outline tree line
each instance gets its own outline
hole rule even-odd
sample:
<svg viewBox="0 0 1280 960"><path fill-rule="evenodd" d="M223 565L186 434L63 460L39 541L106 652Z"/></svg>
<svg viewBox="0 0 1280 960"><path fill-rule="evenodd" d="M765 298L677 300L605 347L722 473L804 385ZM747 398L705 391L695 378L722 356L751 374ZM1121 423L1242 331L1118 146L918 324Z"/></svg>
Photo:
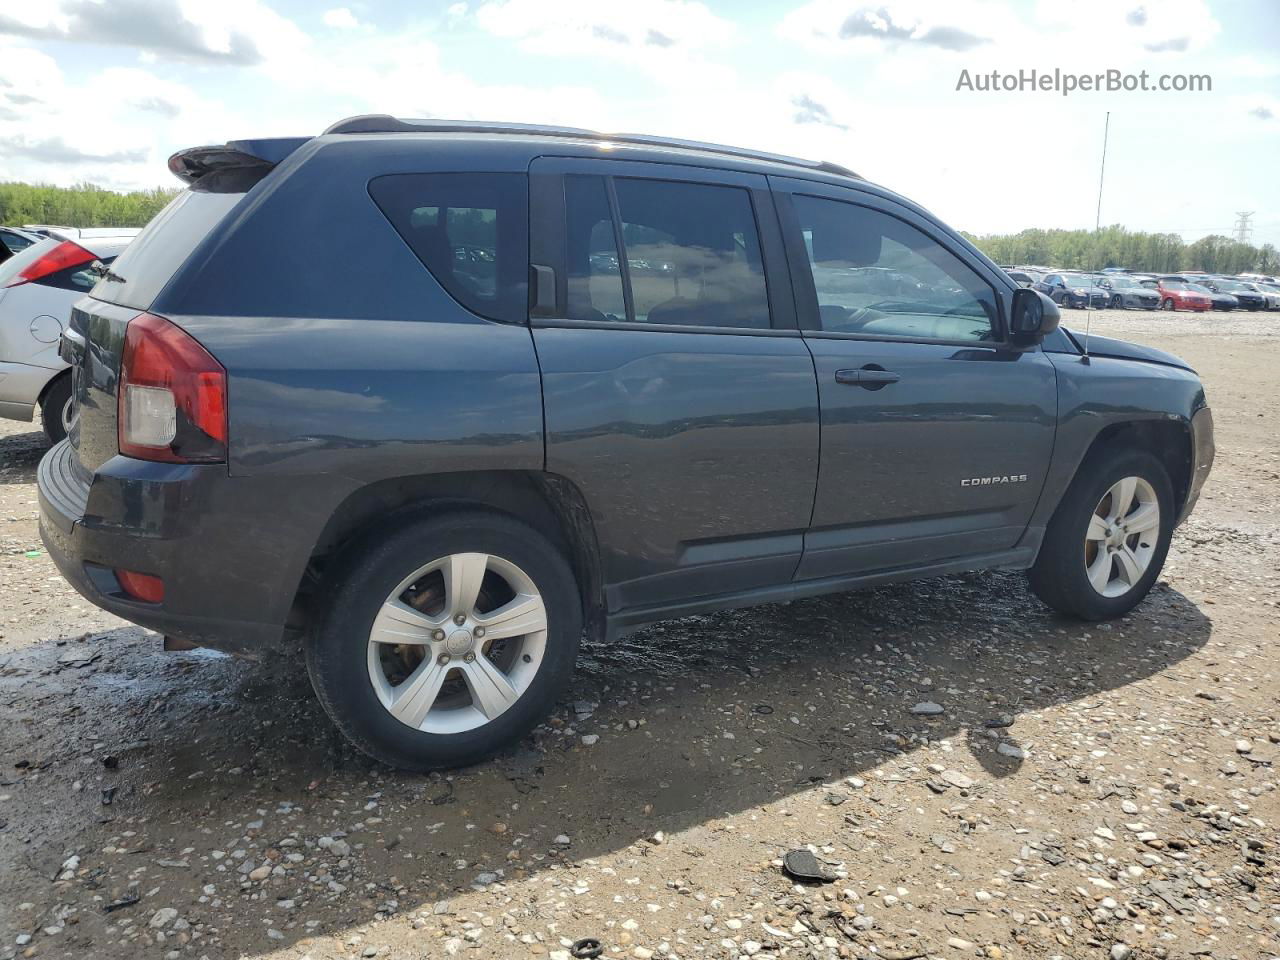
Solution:
<svg viewBox="0 0 1280 960"><path fill-rule="evenodd" d="M1280 251L1270 243L1256 246L1219 235L1206 236L1188 245L1177 234L1134 232L1115 224L1097 231L1028 229L1012 235L963 235L999 264L1040 265L1069 269L1096 271L1108 267L1126 267L1142 272L1160 273L1191 270L1222 274L1255 273L1273 274L1280 270Z"/></svg>
<svg viewBox="0 0 1280 960"><path fill-rule="evenodd" d="M120 193L89 183L66 187L18 182L0 182L0 224L14 226L25 224L45 224L80 227L114 226L121 227L142 227L180 191L176 188L156 188L149 190Z"/></svg>

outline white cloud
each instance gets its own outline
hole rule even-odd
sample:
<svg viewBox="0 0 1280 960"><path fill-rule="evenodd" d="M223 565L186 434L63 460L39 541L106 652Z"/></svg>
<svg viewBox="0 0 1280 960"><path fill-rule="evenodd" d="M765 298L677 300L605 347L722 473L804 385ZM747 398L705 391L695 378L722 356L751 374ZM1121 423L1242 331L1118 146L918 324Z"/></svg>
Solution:
<svg viewBox="0 0 1280 960"><path fill-rule="evenodd" d="M322 20L326 25L336 29L355 29L361 25L349 8L341 7L328 10L324 14Z"/></svg>
<svg viewBox="0 0 1280 960"><path fill-rule="evenodd" d="M1280 139L1280 107L1273 94L1276 67L1259 52L1251 59L1224 42L1204 0L1083 0L1065 13L1055 4L1003 0L811 0L771 24L696 0L459 0L429 16L383 32L355 15L367 7L317 7L306 19L312 36L270 8L273 0L123 0L0 0L0 165L6 176L64 183L85 179L116 187L172 184L162 161L174 149L237 138L315 133L345 115L385 111L399 116L527 121L685 137L835 161L917 199L957 226L983 231L1092 224L1103 111L1113 110L1104 218L1143 228L1197 226L1211 215L1180 221L1168 200L1189 177L1204 185L1189 201L1195 210L1261 209L1277 195L1262 160ZM1016 70L1023 66L1084 72L1108 68L1214 74L1213 95L980 94L955 92L958 70ZM51 38L85 44L77 66L103 56L92 44L126 44L137 64L82 78L40 49ZM84 31L110 2L135 22L140 11L157 12L157 21L124 37ZM1150 147L1179 125L1201 131L1150 163ZM1056 118L1050 134L1027 119L1045 114Z"/></svg>
<svg viewBox="0 0 1280 960"><path fill-rule="evenodd" d="M45 0L37 4L9 4L0 13L0 35L92 45L127 47L160 59L236 65L257 64L272 56L305 45L306 37L294 24L258 0L220 0L217 4L196 0Z"/></svg>
<svg viewBox="0 0 1280 960"><path fill-rule="evenodd" d="M480 5L474 15L479 26L496 36L517 40L526 51L557 55L576 54L632 59L646 52L703 50L727 44L736 32L733 24L713 13L705 4L691 0L598 0L590 5L572 0L491 0Z"/></svg>
<svg viewBox="0 0 1280 960"><path fill-rule="evenodd" d="M108 68L77 82L69 80L52 56L16 43L0 40L0 147L5 175L30 181L68 183L83 180L124 188L146 187L165 182L164 160L174 149L232 135L237 125L226 106L205 98L191 88L141 68Z"/></svg>
<svg viewBox="0 0 1280 960"><path fill-rule="evenodd" d="M867 53L887 45L896 48L919 48L936 52L962 53L993 43L993 28L1002 24L1003 5L977 0L885 0L867 3L856 0L813 0L784 16L780 29L783 36L807 46L832 52L838 50Z"/></svg>
<svg viewBox="0 0 1280 960"><path fill-rule="evenodd" d="M1201 50L1213 40L1220 28L1206 0L1075 0L1069 5L1056 0L1037 0L1031 8L1004 0L812 0L782 17L779 34L815 52L870 59L907 58L913 71L920 64L935 70L962 61L989 70L1035 66L1085 72L1104 68L1139 69L1145 64L1168 63Z"/></svg>

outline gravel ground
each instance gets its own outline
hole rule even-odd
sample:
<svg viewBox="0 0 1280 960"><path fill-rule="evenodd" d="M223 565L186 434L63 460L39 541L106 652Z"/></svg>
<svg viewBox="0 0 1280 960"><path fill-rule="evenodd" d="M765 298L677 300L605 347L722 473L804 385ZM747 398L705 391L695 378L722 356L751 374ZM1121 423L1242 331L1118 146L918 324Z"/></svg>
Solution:
<svg viewBox="0 0 1280 960"><path fill-rule="evenodd" d="M1139 610L1115 624L1085 625L1053 617L1012 573L975 574L667 623L611 645L589 645L568 699L534 736L501 759L454 775L405 776L367 762L337 738L310 692L298 656L254 665L202 652L161 654L158 637L98 612L65 587L38 543L34 471L43 446L29 425L0 422L0 957L114 958L567 957L574 940L598 937L606 957L1267 958L1280 956L1277 613L1280 547L1280 444L1276 443L1280 318L1106 312L1093 328L1178 352L1202 371L1217 416L1219 461L1195 516L1177 533L1164 578ZM832 882L799 886L782 871L784 854L805 847L817 855Z"/></svg>

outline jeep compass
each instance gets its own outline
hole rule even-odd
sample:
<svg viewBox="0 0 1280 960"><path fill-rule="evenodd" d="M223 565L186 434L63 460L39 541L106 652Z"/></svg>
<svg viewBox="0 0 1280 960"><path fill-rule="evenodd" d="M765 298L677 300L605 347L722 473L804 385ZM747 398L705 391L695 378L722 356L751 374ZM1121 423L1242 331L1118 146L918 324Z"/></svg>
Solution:
<svg viewBox="0 0 1280 960"><path fill-rule="evenodd" d="M925 209L836 165L688 141L511 124L454 123L367 116L341 121L319 136L238 141L178 152L168 166L187 185L76 304L59 348L73 375L68 434L39 464L42 537L63 574L93 604L181 641L251 656L273 646L302 643L318 699L344 734L374 758L409 769L474 763L532 729L567 687L581 635L613 636L665 618L989 567L1027 569L1034 592L1055 609L1090 621L1121 616L1142 600L1161 570L1174 528L1192 509L1213 460L1213 424L1197 374L1168 353L1095 336L1087 344L1059 326L1056 304L1021 286Z"/></svg>

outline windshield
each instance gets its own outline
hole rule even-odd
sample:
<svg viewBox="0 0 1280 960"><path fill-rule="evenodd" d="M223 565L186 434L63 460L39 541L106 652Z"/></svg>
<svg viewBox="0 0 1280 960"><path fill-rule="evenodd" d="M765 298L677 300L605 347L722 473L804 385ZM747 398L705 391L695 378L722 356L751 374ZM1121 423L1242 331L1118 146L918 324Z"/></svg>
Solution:
<svg viewBox="0 0 1280 960"><path fill-rule="evenodd" d="M1180 291L1190 290L1191 285L1182 280L1165 280L1161 282L1162 286L1168 289Z"/></svg>
<svg viewBox="0 0 1280 960"><path fill-rule="evenodd" d="M1219 281L1218 284L1221 289L1230 292L1254 292L1252 287L1247 284L1231 281Z"/></svg>
<svg viewBox="0 0 1280 960"><path fill-rule="evenodd" d="M1137 282L1127 277L1111 277L1109 281L1113 289L1130 289L1139 288L1140 286Z"/></svg>
<svg viewBox="0 0 1280 960"><path fill-rule="evenodd" d="M1210 289L1203 285L1195 283L1191 283L1187 285L1187 289L1195 292L1207 294L1213 294Z"/></svg>

